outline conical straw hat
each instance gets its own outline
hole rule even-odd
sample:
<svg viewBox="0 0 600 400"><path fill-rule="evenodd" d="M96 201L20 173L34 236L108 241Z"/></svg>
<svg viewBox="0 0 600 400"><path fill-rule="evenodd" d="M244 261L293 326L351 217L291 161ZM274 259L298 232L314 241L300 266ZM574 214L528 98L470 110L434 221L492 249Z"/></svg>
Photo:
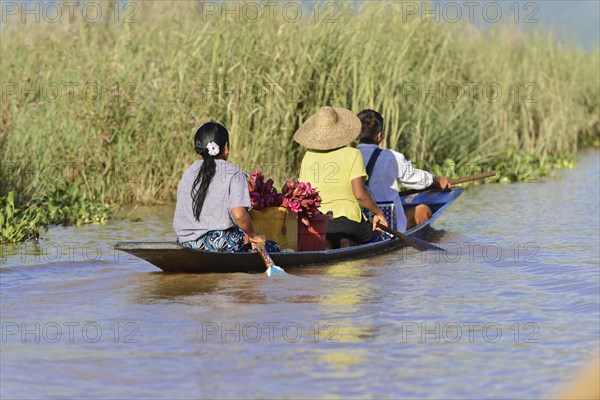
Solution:
<svg viewBox="0 0 600 400"><path fill-rule="evenodd" d="M349 144L358 137L361 131L361 121L352 111L342 108L325 106L321 108L302 125L294 134L294 140L298 143L310 149L319 150L331 150L345 146Z"/></svg>

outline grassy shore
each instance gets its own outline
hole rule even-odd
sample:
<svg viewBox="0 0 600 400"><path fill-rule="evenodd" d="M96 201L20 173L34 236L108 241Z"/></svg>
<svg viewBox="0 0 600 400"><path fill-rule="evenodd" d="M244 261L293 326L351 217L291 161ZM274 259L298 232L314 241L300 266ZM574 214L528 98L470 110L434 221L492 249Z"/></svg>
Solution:
<svg viewBox="0 0 600 400"><path fill-rule="evenodd" d="M60 222L103 222L114 204L173 202L181 174L195 158L191 140L198 125L209 120L221 121L232 133L232 161L249 170L260 167L280 182L296 174L304 150L291 140L295 129L322 104L342 106L357 112L365 108L379 109L386 119L384 145L402 151L410 160L439 174L459 175L497 167L500 179L512 181L535 179L554 166L571 166L579 145L599 144L600 122L599 78L600 52L584 53L573 46L559 45L549 36L519 33L515 28L499 26L484 33L467 24L436 23L417 16L404 16L400 5L370 2L358 10L345 6L304 13L306 18L295 22L280 11L254 22L251 13L223 16L209 14L196 2L136 2L138 9L123 10L118 18L105 11L104 22L91 24L80 17L55 23L9 24L4 29L1 50L0 72L2 77L1 183L1 209L9 208L8 192L15 192L13 217L0 222L0 241L22 240L45 224ZM46 215L20 236L8 228L31 224L30 205ZM66 204L64 213L50 214L48 198Z"/></svg>

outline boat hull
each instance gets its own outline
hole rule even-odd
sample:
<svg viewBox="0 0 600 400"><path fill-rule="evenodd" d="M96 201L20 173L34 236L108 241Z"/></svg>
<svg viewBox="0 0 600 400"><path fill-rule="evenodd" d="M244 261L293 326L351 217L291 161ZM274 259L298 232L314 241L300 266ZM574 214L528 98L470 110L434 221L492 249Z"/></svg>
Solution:
<svg viewBox="0 0 600 400"><path fill-rule="evenodd" d="M262 258L256 253L221 253L202 251L186 248L175 242L121 242L114 247L118 250L125 252L150 263L166 272L203 273L260 273L266 271ZM312 265L332 263L346 260L370 257L391 252L404 247L403 243L395 237L385 241L341 249L309 252L292 252L272 253L271 255L275 263L286 270ZM428 204L433 210L433 216L424 223L406 232L409 236L419 237L462 192L463 188L455 188L449 191L430 191L407 196L402 199L405 207L412 207L421 204Z"/></svg>

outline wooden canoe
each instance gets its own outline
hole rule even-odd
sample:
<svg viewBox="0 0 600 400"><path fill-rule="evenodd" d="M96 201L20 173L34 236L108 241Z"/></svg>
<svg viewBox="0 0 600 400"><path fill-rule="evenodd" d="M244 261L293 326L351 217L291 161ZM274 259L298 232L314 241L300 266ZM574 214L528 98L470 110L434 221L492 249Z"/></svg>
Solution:
<svg viewBox="0 0 600 400"><path fill-rule="evenodd" d="M265 271L265 266L260 256L256 253L220 253L195 250L184 247L175 242L121 242L116 245L115 249L125 252L148 262L166 272L205 273L260 273ZM331 263L345 260L370 257L390 252L399 249L404 246L400 240L393 238L388 240L348 248L310 252L292 252L272 253L271 255L275 263L286 270L304 266ZM432 210L433 214L431 218L424 223L409 230L405 233L410 236L420 237L423 233L425 228L431 225L452 202L462 194L463 189L459 187L446 191L434 190L402 197L405 208L409 208L421 204L427 204Z"/></svg>

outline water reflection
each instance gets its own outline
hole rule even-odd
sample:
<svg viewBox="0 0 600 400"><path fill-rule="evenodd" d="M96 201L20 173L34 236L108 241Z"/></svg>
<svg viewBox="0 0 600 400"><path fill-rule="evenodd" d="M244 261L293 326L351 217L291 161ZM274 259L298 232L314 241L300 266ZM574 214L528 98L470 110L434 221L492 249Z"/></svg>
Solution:
<svg viewBox="0 0 600 400"><path fill-rule="evenodd" d="M219 288L219 281L227 278L222 275L214 274L206 275L184 274L172 274L160 272L150 272L146 273L137 274L135 281L136 285L131 301L135 303L148 304L163 301L172 301L191 304L195 296L205 295L213 292Z"/></svg>

